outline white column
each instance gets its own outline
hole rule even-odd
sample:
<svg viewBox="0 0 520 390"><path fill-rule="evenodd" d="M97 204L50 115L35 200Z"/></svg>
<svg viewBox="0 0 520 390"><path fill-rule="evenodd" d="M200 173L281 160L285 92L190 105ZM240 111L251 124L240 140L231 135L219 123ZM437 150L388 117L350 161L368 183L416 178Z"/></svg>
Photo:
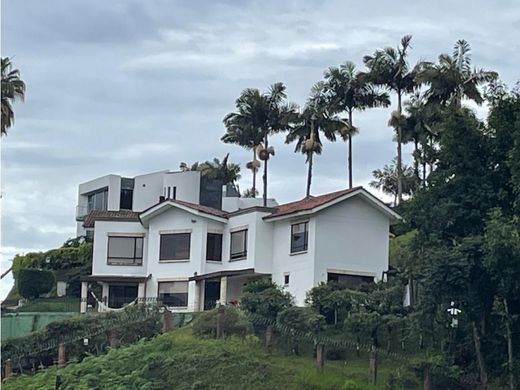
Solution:
<svg viewBox="0 0 520 390"><path fill-rule="evenodd" d="M204 311L205 297L205 280L201 280L200 282L199 291L199 311Z"/></svg>
<svg viewBox="0 0 520 390"><path fill-rule="evenodd" d="M104 307L108 308L109 290L109 284L104 282L103 284L102 282L102 293L101 302L105 305ZM98 311L104 311L103 309L99 310L98 308Z"/></svg>
<svg viewBox="0 0 520 390"><path fill-rule="evenodd" d="M138 292L137 296L138 300L138 303L145 303L145 284L146 283L142 282L138 284Z"/></svg>
<svg viewBox="0 0 520 390"><path fill-rule="evenodd" d="M227 276L223 276L220 280L220 297L219 302L220 300L220 305L226 305L227 301L227 284L228 278Z"/></svg>
<svg viewBox="0 0 520 390"><path fill-rule="evenodd" d="M82 281L81 284L81 294L80 309L80 313L86 313L87 309L87 305L88 287L88 282L84 281Z"/></svg>

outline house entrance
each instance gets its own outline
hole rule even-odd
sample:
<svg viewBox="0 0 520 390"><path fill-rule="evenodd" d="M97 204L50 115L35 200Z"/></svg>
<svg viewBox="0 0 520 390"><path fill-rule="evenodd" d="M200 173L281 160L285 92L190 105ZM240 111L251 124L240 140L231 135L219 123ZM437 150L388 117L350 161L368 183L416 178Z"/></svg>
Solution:
<svg viewBox="0 0 520 390"><path fill-rule="evenodd" d="M109 289L108 306L111 308L120 308L125 305L133 301L137 298L138 290L138 284L127 284L123 285L119 284L110 284Z"/></svg>
<svg viewBox="0 0 520 390"><path fill-rule="evenodd" d="M205 285L204 290L204 310L208 310L212 309L216 307L216 303L220 298L220 280L206 280L204 284Z"/></svg>

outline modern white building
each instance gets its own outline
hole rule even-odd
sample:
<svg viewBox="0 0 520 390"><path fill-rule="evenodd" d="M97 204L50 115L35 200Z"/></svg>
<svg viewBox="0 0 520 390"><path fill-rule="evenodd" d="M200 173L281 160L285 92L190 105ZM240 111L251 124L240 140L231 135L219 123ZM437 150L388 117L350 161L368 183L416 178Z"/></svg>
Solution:
<svg viewBox="0 0 520 390"><path fill-rule="evenodd" d="M86 310L86 298L89 290L98 289L105 306L117 308L136 300L156 298L178 311L197 311L213 307L216 302L228 303L240 300L241 287L251 279L267 276L295 296L297 305L303 305L308 290L323 281L340 280L354 285L380 280L388 267L389 226L401 217L365 189L359 187L311 197L281 205L270 199L267 207L261 207L262 199L239 198L236 193L226 194L216 182L208 182L197 172L169 172L165 171L128 179L110 175L80 185L78 210L86 204L88 213L79 217L78 233L89 232L94 238L92 275L82 278L82 311ZM129 180L133 180L131 208L126 198Z"/></svg>

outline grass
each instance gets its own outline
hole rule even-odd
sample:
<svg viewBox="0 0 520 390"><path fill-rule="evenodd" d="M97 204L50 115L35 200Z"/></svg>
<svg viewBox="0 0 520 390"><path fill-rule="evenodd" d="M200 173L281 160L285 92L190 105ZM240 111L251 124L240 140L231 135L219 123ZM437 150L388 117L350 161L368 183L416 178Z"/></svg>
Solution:
<svg viewBox="0 0 520 390"><path fill-rule="evenodd" d="M310 356L287 356L279 352L268 353L260 344L255 336L244 339L230 338L222 340L206 339L198 339L191 335L191 328L183 328L167 334L160 335L148 341L143 340L130 346L112 350L105 354L97 357L88 357L79 363L72 363L63 369L50 368L33 375L23 375L10 379L3 384L5 390L28 389L54 389L57 373L62 381L61 389L228 389L267 389L366 390L384 389L386 379L390 373L398 369L398 365L384 360L381 365L378 387L365 384L368 367L368 360L328 361L322 373L316 369Z"/></svg>

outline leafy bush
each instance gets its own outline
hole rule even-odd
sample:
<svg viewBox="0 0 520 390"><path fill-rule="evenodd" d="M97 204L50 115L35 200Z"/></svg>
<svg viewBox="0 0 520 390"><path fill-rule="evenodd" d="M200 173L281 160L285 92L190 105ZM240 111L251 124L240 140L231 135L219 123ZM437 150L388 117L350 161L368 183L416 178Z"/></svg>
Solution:
<svg viewBox="0 0 520 390"><path fill-rule="evenodd" d="M50 292L54 286L55 282L54 274L50 271L27 268L28 269L20 269L18 273L17 286L19 292L21 296L27 299L33 299L37 298L42 294Z"/></svg>
<svg viewBox="0 0 520 390"><path fill-rule="evenodd" d="M267 278L263 278L250 282L244 286L242 290L241 307L248 313L262 318L268 320L276 320L278 313L292 305L294 300L290 293L284 291L269 279Z"/></svg>
<svg viewBox="0 0 520 390"><path fill-rule="evenodd" d="M224 306L224 311L223 332L225 336L238 335L236 336L244 337L253 333L252 325L241 310L233 306ZM208 337L212 338L216 337L217 320L218 314L218 309L214 309L212 310L203 312L198 315L195 319L192 326L193 334L200 337Z"/></svg>

